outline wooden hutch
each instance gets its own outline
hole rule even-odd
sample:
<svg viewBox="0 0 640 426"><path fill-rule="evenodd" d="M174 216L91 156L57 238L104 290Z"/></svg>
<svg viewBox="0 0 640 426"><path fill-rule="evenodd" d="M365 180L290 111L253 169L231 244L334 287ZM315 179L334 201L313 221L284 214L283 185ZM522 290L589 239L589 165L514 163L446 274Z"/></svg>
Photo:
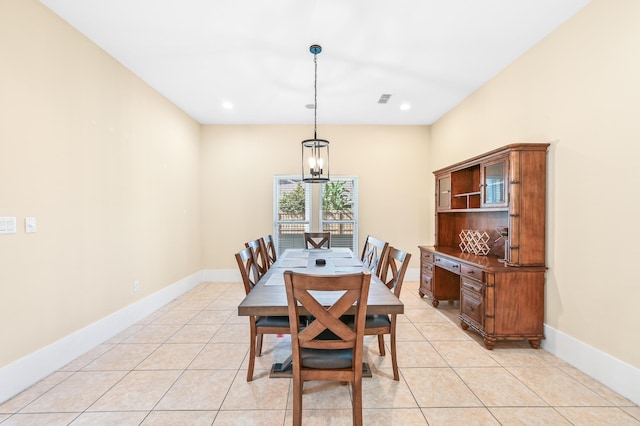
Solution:
<svg viewBox="0 0 640 426"><path fill-rule="evenodd" d="M528 340L533 348L538 348L543 337L545 264L546 156L549 144L522 143L509 145L434 172L436 183L435 246L421 246L421 278L419 290L421 297L428 296L436 308L441 300L460 300L460 319L462 328L475 330L483 336L485 346L490 350L497 340ZM489 236L485 247L489 252L485 255L462 252L460 235L462 230L476 230Z"/></svg>

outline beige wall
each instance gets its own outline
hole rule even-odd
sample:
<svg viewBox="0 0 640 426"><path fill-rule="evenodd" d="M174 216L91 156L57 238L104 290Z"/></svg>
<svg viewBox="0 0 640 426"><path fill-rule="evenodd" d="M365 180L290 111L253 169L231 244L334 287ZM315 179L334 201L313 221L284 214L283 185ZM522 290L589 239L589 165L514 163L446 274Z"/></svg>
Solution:
<svg viewBox="0 0 640 426"><path fill-rule="evenodd" d="M640 3L636 0L595 0L583 10L433 125L429 168L434 169L505 144L521 141L550 141L552 145L548 155L547 254L549 270L547 274L545 322L552 327L634 366L640 367L640 316L637 311L640 292L637 270L640 235L638 220L640 173L639 161L640 109Z"/></svg>
<svg viewBox="0 0 640 426"><path fill-rule="evenodd" d="M204 269L237 269L233 254L243 248L244 242L273 232L273 175L301 174L301 141L313 136L313 126L202 126L202 182ZM428 126L326 126L318 123L318 136L330 140L331 175L349 175L359 177L359 248L369 233L389 241L399 248L412 252L414 257L410 267L418 267L418 245L432 239L426 219L429 215L427 208L433 193L433 187L423 185L431 173L426 166L429 131Z"/></svg>
<svg viewBox="0 0 640 426"><path fill-rule="evenodd" d="M199 149L200 126L35 0L1 0L0 5L0 215L18 217L18 234L0 236L0 368L197 271L201 269ZM24 234L25 216L37 217L37 234ZM140 280L141 291L133 293L133 280Z"/></svg>

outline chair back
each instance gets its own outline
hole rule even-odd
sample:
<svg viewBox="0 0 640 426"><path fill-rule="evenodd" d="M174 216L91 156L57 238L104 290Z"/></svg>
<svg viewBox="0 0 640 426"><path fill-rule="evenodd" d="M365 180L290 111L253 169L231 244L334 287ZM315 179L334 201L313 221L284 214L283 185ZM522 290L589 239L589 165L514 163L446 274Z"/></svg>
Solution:
<svg viewBox="0 0 640 426"><path fill-rule="evenodd" d="M235 257L241 274L246 294L249 294L259 280L259 275L255 263L251 248L247 247L235 255Z"/></svg>
<svg viewBox="0 0 640 426"><path fill-rule="evenodd" d="M287 271L284 274L292 336L292 347L293 363L305 367L300 358L302 349L353 349L354 363L360 360L356 368L361 370L362 349L364 332L364 324L371 274L367 271L354 274L338 275L311 275ZM317 291L343 293L329 308L323 306L322 300L317 299L313 293ZM340 319L354 305L356 306L355 327L351 328ZM309 313L310 322L303 328L298 320L301 306Z"/></svg>
<svg viewBox="0 0 640 426"><path fill-rule="evenodd" d="M331 248L331 236L330 232L304 232L304 237L305 249Z"/></svg>
<svg viewBox="0 0 640 426"><path fill-rule="evenodd" d="M393 247L389 247L384 265L381 272L380 278L390 290L394 292L395 296L399 298L404 277L411 258L411 254Z"/></svg>
<svg viewBox="0 0 640 426"><path fill-rule="evenodd" d="M361 259L364 265L373 273L380 278L382 268L383 268L389 245L388 242L383 241L372 236L368 235L363 248Z"/></svg>
<svg viewBox="0 0 640 426"><path fill-rule="evenodd" d="M257 271L260 278L266 273L270 266L267 253L266 247L263 239L260 238L255 240L245 243L245 246L251 249Z"/></svg>
<svg viewBox="0 0 640 426"><path fill-rule="evenodd" d="M273 238L272 235L268 235L263 238L265 245L266 249L267 259L269 263L269 267L275 263L277 259L277 254L275 246L275 243Z"/></svg>

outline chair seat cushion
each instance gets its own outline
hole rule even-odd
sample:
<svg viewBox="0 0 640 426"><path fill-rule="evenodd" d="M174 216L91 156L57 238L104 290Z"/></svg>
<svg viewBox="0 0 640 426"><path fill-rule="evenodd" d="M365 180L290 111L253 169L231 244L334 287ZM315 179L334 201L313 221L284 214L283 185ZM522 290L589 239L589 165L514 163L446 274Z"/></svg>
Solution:
<svg viewBox="0 0 640 426"><path fill-rule="evenodd" d="M257 316L256 319L256 326L265 327L289 327L289 316Z"/></svg>
<svg viewBox="0 0 640 426"><path fill-rule="evenodd" d="M352 364L353 354L351 349L334 349L330 350L318 349L313 349L303 348L301 354L302 366L306 368L331 369L350 368Z"/></svg>
<svg viewBox="0 0 640 426"><path fill-rule="evenodd" d="M382 314L367 314L365 320L365 328L390 327L391 321L388 315ZM354 315L346 315L341 318L344 323L353 328L354 324Z"/></svg>

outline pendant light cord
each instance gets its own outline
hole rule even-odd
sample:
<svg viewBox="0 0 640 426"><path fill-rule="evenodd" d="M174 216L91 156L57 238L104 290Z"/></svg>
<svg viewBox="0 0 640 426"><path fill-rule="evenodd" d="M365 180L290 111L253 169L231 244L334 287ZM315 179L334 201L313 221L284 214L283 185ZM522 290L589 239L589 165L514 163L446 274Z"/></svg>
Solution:
<svg viewBox="0 0 640 426"><path fill-rule="evenodd" d="M317 139L317 53L314 53L314 64L315 68L314 81L314 139Z"/></svg>

